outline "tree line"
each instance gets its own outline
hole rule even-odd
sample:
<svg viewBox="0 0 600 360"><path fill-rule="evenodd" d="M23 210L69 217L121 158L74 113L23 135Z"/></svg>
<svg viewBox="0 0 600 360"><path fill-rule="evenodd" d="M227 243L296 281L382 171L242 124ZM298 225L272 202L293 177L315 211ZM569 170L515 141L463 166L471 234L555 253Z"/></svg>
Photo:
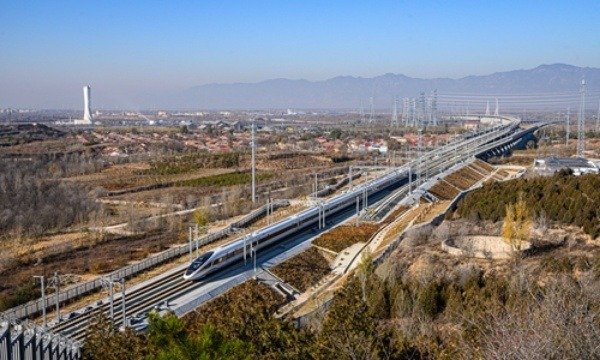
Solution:
<svg viewBox="0 0 600 360"><path fill-rule="evenodd" d="M406 276L405 269L397 269L386 275L379 275L368 266L337 293L325 314L318 315L306 326L298 329L290 320L272 318L273 305L244 302L236 303L235 310L225 314L212 308L196 310L200 314L182 321L171 315L163 317L153 315L150 319L150 330L145 334L113 331L108 323L101 320L91 329L84 351L86 359L330 359L338 360L369 359L490 359L513 358L542 359L570 359L595 358L600 355L597 345L600 340L600 330L598 326L599 294L593 291L598 282L580 281L568 274L549 278L542 287L532 276L523 275L523 269L518 263L506 274L484 272L474 267L457 267L446 272L434 272L426 279Z"/></svg>
<svg viewBox="0 0 600 360"><path fill-rule="evenodd" d="M211 168L231 168L240 166L241 157L240 153L235 152L225 153L199 153L180 155L173 157L150 162L150 169L142 171L143 174L162 175L169 175L187 173L198 169Z"/></svg>
<svg viewBox="0 0 600 360"><path fill-rule="evenodd" d="M12 161L0 161L0 231L5 235L40 235L49 231L62 229L75 223L85 221L92 212L98 209L90 195L88 190L74 183L64 182L54 178L48 167L48 163L37 161Z"/></svg>
<svg viewBox="0 0 600 360"><path fill-rule="evenodd" d="M507 205L516 203L520 195L535 219L544 218L568 225L575 225L580 227L593 238L600 236L600 176L593 174L575 176L569 171L562 171L553 176L511 180L513 181L487 183L481 188L470 193L458 204L456 212L459 216L475 220L501 221L506 215Z"/></svg>

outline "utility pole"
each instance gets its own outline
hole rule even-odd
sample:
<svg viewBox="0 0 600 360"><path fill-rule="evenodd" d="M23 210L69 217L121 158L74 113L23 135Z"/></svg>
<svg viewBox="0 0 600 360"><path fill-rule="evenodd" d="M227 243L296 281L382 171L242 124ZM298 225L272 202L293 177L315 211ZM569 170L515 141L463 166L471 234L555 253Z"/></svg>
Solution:
<svg viewBox="0 0 600 360"><path fill-rule="evenodd" d="M318 188L318 175L315 171L314 176L314 189L315 197L317 196Z"/></svg>
<svg viewBox="0 0 600 360"><path fill-rule="evenodd" d="M41 287L42 306L43 322L43 328L46 329L47 325L46 301L45 290L45 277L43 276L32 276L36 279L40 279Z"/></svg>
<svg viewBox="0 0 600 360"><path fill-rule="evenodd" d="M356 224L354 225L358 226L359 222L360 205L358 204L360 203L359 196L357 196L356 199Z"/></svg>
<svg viewBox="0 0 600 360"><path fill-rule="evenodd" d="M402 116L403 124L405 127L408 126L409 122L409 99L407 98L403 98L403 103Z"/></svg>
<svg viewBox="0 0 600 360"><path fill-rule="evenodd" d="M247 235L245 235L243 239L244 244L243 249L244 264L246 264L247 258Z"/></svg>
<svg viewBox="0 0 600 360"><path fill-rule="evenodd" d="M60 293L60 279L57 272L55 272L54 275L55 297L56 295L56 322L60 324L61 319L60 318L60 301L59 297Z"/></svg>
<svg viewBox="0 0 600 360"><path fill-rule="evenodd" d="M417 177L417 181L419 187L421 184L421 169L422 163L421 165L422 158L421 160L422 152L422 128L419 128L418 131L418 145L417 143L418 149L418 158Z"/></svg>
<svg viewBox="0 0 600 360"><path fill-rule="evenodd" d="M417 99L413 98L411 100L411 118L412 126L417 126L416 107L416 100Z"/></svg>
<svg viewBox="0 0 600 360"><path fill-rule="evenodd" d="M570 108L569 106L567 110L566 123L566 144L568 147L568 144L570 136Z"/></svg>
<svg viewBox="0 0 600 360"><path fill-rule="evenodd" d="M271 190L269 186L268 191L266 206L266 212L267 224L269 225L271 222L271 214L272 210L271 205Z"/></svg>
<svg viewBox="0 0 600 360"><path fill-rule="evenodd" d="M194 229L195 245L195 253L197 257L198 255L200 238L199 240L199 226L200 225L196 224ZM206 229L206 226L203 227Z"/></svg>
<svg viewBox="0 0 600 360"><path fill-rule="evenodd" d="M255 127L255 119L252 119L251 130L251 142L252 164L252 202L255 203L256 201L256 150Z"/></svg>
<svg viewBox="0 0 600 360"><path fill-rule="evenodd" d="M411 167L409 162L408 177L408 183L409 195L413 194L412 193L412 165Z"/></svg>
<svg viewBox="0 0 600 360"><path fill-rule="evenodd" d="M257 259L256 261L257 254L256 253L256 248L251 246L251 251L253 254L253 262L254 278L256 279L257 268L256 263Z"/></svg>
<svg viewBox="0 0 600 360"><path fill-rule="evenodd" d="M600 131L600 100L599 98L598 110L596 118L595 131L597 133L599 133Z"/></svg>
<svg viewBox="0 0 600 360"><path fill-rule="evenodd" d="M109 277L108 280L109 293L110 311L110 316L111 322L114 326L114 307L113 288L113 283L112 278Z"/></svg>
<svg viewBox="0 0 600 360"><path fill-rule="evenodd" d="M192 246L193 240L193 231L191 225L189 228L188 242L189 244L189 249L190 261L193 261L193 244Z"/></svg>
<svg viewBox="0 0 600 360"><path fill-rule="evenodd" d="M351 191L352 187L352 166L349 166L349 188Z"/></svg>
<svg viewBox="0 0 600 360"><path fill-rule="evenodd" d="M364 122L364 112L363 101L361 98L360 102L360 106L359 110L360 120L362 122Z"/></svg>
<svg viewBox="0 0 600 360"><path fill-rule="evenodd" d="M370 110L369 119L369 123L372 123L373 121L373 113L374 109L373 108L374 106L373 101L373 97L370 97Z"/></svg>
<svg viewBox="0 0 600 360"><path fill-rule="evenodd" d="M496 98L495 101L495 110L494 114L495 116L499 116L499 105L498 98Z"/></svg>
<svg viewBox="0 0 600 360"><path fill-rule="evenodd" d="M398 125L398 118L397 109L398 101L395 96L393 102L392 118L391 121L391 126L393 127L397 127Z"/></svg>
<svg viewBox="0 0 600 360"><path fill-rule="evenodd" d="M586 82L584 78L581 82L581 86L580 93L581 94L579 111L578 116L578 132L577 153L577 157L583 157L585 149L585 106L586 86Z"/></svg>
<svg viewBox="0 0 600 360"><path fill-rule="evenodd" d="M419 116L418 116L420 123L427 123L427 106L425 96L425 92L421 92L418 100L419 104L418 106Z"/></svg>
<svg viewBox="0 0 600 360"><path fill-rule="evenodd" d="M125 285L125 279L124 277L120 280L122 291L122 314L123 328L124 328L128 325L126 319L126 310Z"/></svg>
<svg viewBox="0 0 600 360"><path fill-rule="evenodd" d="M437 89L434 89L433 91L431 103L431 114L432 124L433 126L437 126L438 124L437 111Z"/></svg>

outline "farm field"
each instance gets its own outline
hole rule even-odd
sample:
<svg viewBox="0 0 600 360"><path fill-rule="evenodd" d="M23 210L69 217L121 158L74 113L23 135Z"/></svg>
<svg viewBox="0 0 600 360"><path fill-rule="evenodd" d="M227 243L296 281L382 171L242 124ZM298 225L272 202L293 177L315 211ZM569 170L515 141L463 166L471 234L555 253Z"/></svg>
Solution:
<svg viewBox="0 0 600 360"><path fill-rule="evenodd" d="M87 186L94 187L101 187L108 191L118 191L131 190L137 188L150 187L154 185L171 185L180 182L236 172L236 169L219 168L201 169L196 169L187 173L165 174L148 174L144 173L149 167L149 163L131 163L129 164L117 164L96 173L76 176L65 178L66 181L75 181Z"/></svg>

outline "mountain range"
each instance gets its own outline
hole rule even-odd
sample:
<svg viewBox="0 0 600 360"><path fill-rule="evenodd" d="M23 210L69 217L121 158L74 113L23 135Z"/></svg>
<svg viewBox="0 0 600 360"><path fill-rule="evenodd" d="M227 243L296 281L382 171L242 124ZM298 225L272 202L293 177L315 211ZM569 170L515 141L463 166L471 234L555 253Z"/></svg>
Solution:
<svg viewBox="0 0 600 360"><path fill-rule="evenodd" d="M417 98L422 91L428 94L435 88L441 96L485 95L494 96L545 94L571 94L575 96L580 87L581 80L585 78L589 89L597 91L600 87L600 68L580 67L564 64L550 64L530 69L501 72L480 76L469 76L457 79L447 78L439 78L425 79L390 73L370 78L347 76L341 76L321 81L295 80L280 78L254 83L207 84L190 88L178 95L177 106L187 108L232 109L288 108L297 109L357 109L361 104L368 109L371 96L375 108L390 108L394 96Z"/></svg>

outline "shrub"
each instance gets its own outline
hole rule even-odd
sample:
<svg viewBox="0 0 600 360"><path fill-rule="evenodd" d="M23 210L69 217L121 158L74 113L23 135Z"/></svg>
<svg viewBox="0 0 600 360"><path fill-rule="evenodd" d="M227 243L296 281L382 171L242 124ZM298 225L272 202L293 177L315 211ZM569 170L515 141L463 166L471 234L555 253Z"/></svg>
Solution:
<svg viewBox="0 0 600 360"><path fill-rule="evenodd" d="M147 175L170 175L186 173L205 168L232 168L240 166L240 153L195 153L152 162L149 169L143 171L140 173Z"/></svg>
<svg viewBox="0 0 600 360"><path fill-rule="evenodd" d="M550 177L542 177L531 179L517 179L500 183L495 182L486 184L481 188L470 193L459 202L456 212L460 217L494 221L500 221L506 216L506 205L517 202L519 194L523 194L523 199L533 218L543 216L550 220L578 226L594 238L600 236L600 176L593 174L574 176L566 172L562 172Z"/></svg>
<svg viewBox="0 0 600 360"><path fill-rule="evenodd" d="M420 311L424 314L432 318L443 311L445 304L445 300L443 295L444 287L442 283L435 281L431 281L427 285L419 287L415 303L416 309Z"/></svg>
<svg viewBox="0 0 600 360"><path fill-rule="evenodd" d="M16 288L12 294L2 294L0 297L0 312L8 309L38 298L41 294L38 286L33 282L26 282Z"/></svg>
<svg viewBox="0 0 600 360"><path fill-rule="evenodd" d="M230 186L250 183L252 178L250 172L233 172L235 173L230 173L215 175L193 179L180 181L175 184L177 186L188 186L192 187L213 186ZM276 174L268 172L269 173L260 173L256 175L257 181L267 180L275 177Z"/></svg>

